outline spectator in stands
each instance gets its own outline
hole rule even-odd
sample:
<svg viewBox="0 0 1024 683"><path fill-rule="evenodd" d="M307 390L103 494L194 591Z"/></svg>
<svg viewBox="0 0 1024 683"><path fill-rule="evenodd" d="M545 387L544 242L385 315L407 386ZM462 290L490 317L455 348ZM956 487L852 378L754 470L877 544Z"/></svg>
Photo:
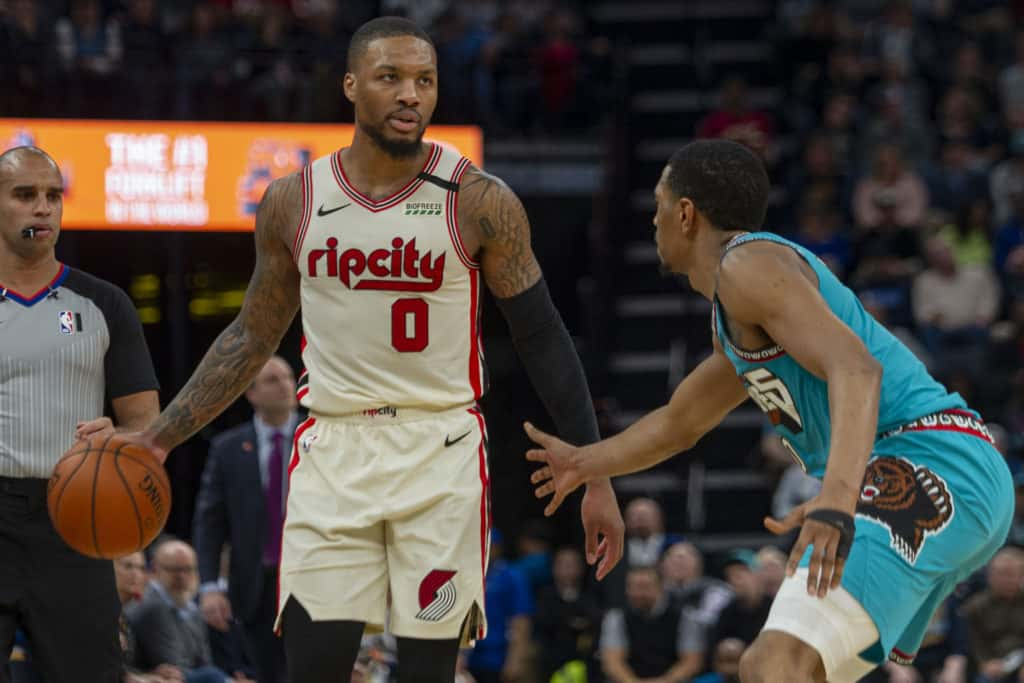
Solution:
<svg viewBox="0 0 1024 683"><path fill-rule="evenodd" d="M834 206L812 195L803 196L798 208L796 220L796 231L791 239L818 256L840 278L844 277L852 262L852 247L843 231L840 217Z"/></svg>
<svg viewBox="0 0 1024 683"><path fill-rule="evenodd" d="M765 582L758 577L755 553L748 550L737 550L730 553L722 569L727 582L735 594L734 599L722 610L711 641L713 647L726 638L736 638L748 644L754 640L766 621L773 598L765 593Z"/></svg>
<svg viewBox="0 0 1024 683"><path fill-rule="evenodd" d="M468 660L468 668L476 683L513 683L529 679L528 665L531 622L534 611L533 597L526 579L522 574L503 559L503 535L496 529L492 529L491 537L490 560L485 580L485 605L488 628L486 638L477 642Z"/></svg>
<svg viewBox="0 0 1024 683"><path fill-rule="evenodd" d="M844 165L841 163L828 132L817 131L807 136L802 153L802 163L791 164L786 183L786 191L789 201L798 207L810 197L814 197L820 203L838 207L846 204L850 180ZM799 212L794 212L794 220L799 217Z"/></svg>
<svg viewBox="0 0 1024 683"><path fill-rule="evenodd" d="M986 174L971 160L975 150L967 138L957 137L948 137L943 139L940 148L940 157L938 163L931 165L925 174L932 208L941 210L950 215L955 214L961 207L966 206L979 198L984 198L987 193L988 180Z"/></svg>
<svg viewBox="0 0 1024 683"><path fill-rule="evenodd" d="M999 76L999 92L1004 114L1009 118L1013 117L1012 111L1024 111L1024 29L1018 29L1015 41L1015 61L1003 69Z"/></svg>
<svg viewBox="0 0 1024 683"><path fill-rule="evenodd" d="M247 73L245 95L247 119L256 120L289 121L305 113L301 108L309 102L307 95L308 82L298 68L297 48L290 33L290 16L285 8L272 4L265 7L257 29L245 42L244 58L242 62Z"/></svg>
<svg viewBox="0 0 1024 683"><path fill-rule="evenodd" d="M0 116L42 116L52 111L53 67L56 59L53 35L48 29L49 25L41 14L40 3L35 0L13 0L9 5L9 17L0 16L0 74L4 78L5 88L4 97L0 98Z"/></svg>
<svg viewBox="0 0 1024 683"><path fill-rule="evenodd" d="M839 90L830 95L826 101L821 116L822 132L831 142L836 159L844 163L857 157L856 119L857 109L857 100L849 91Z"/></svg>
<svg viewBox="0 0 1024 683"><path fill-rule="evenodd" d="M1021 202L1021 198L1024 194L1024 128L1012 133L1010 137L1008 158L995 165L989 177L989 190L994 206L994 224L1001 227L1017 215Z"/></svg>
<svg viewBox="0 0 1024 683"><path fill-rule="evenodd" d="M77 116L102 114L109 116L112 112L108 105L113 100L114 88L113 84L121 65L123 49L119 24L113 19L104 20L99 0L72 0L70 16L59 19L56 24L56 47L64 73L63 85L68 99L70 112Z"/></svg>
<svg viewBox="0 0 1024 683"><path fill-rule="evenodd" d="M537 596L537 603L534 624L535 641L538 647L538 681L550 681L554 673L573 662L581 662L589 669L592 663L602 617L602 611L594 596L585 590L583 585L584 571L583 557L578 549L573 547L563 547L556 551L553 562L554 584L541 589ZM597 672L592 670L587 680L596 680Z"/></svg>
<svg viewBox="0 0 1024 683"><path fill-rule="evenodd" d="M925 115L925 107L928 99L924 86L915 81L909 83L906 76L894 62L887 62L887 79L875 87L867 98L873 114L864 122L859 141L860 148L857 160L863 165L870 163L872 156L880 145L894 142L901 148L904 158L912 164L923 164L930 160L932 149L932 124Z"/></svg>
<svg viewBox="0 0 1024 683"><path fill-rule="evenodd" d="M692 683L740 683L739 672L739 661L746 648L746 644L738 639L734 638L727 638L717 644L712 660L712 672L703 675L695 679Z"/></svg>
<svg viewBox="0 0 1024 683"><path fill-rule="evenodd" d="M552 561L550 531L546 522L541 519L532 519L524 523L517 540L518 556L516 560L510 561L510 565L520 572L527 581L532 595L536 595L541 588L550 586L552 582Z"/></svg>
<svg viewBox="0 0 1024 683"><path fill-rule="evenodd" d="M1000 301L1000 287L994 273L989 265L959 266L955 261L952 250L942 236L934 236L927 241L926 250L927 268L915 277L912 296L915 323L929 351L938 357L945 358L951 353L960 351L968 355L981 351L988 336L988 327L996 318Z"/></svg>
<svg viewBox="0 0 1024 683"><path fill-rule="evenodd" d="M170 37L164 32L159 15L156 0L129 0L127 4L128 10L121 29L124 63L122 84L119 94L123 111L132 112L133 117L153 119L166 117L166 106L165 101L170 85L168 75L165 70L169 55Z"/></svg>
<svg viewBox="0 0 1024 683"><path fill-rule="evenodd" d="M989 564L987 572L988 588L965 602L962 609L968 624L970 640L970 652L978 667L979 676L975 683L1017 683L1024 659L1024 602L1024 550L1010 547L999 551Z"/></svg>
<svg viewBox="0 0 1024 683"><path fill-rule="evenodd" d="M217 8L209 2L201 0L192 7L187 33L176 38L174 49L175 77L175 101L174 110L177 117L185 119L225 119L238 112L234 102L241 98L231 90L234 84L233 72L235 61L233 46L219 29ZM209 97L211 91L220 93L219 97Z"/></svg>
<svg viewBox="0 0 1024 683"><path fill-rule="evenodd" d="M787 560L787 555L777 547L769 545L761 548L755 555L756 574L765 594L774 598L784 580Z"/></svg>
<svg viewBox="0 0 1024 683"><path fill-rule="evenodd" d="M947 242L953 251L955 260L959 266L978 265L990 265L993 259L992 238L992 207L987 195L980 195L960 207L950 224L943 227L940 234Z"/></svg>
<svg viewBox="0 0 1024 683"><path fill-rule="evenodd" d="M121 643L126 669L124 683L176 683L185 680L181 669L169 664L162 664L151 672L145 673L136 669L136 649L135 636L122 610L121 623ZM147 576L145 558L142 552L136 552L113 561L118 594L123 608L136 603L141 599L146 586Z"/></svg>
<svg viewBox="0 0 1024 683"><path fill-rule="evenodd" d="M491 130L501 133L509 131L527 132L540 112L535 112L532 104L540 87L538 74L531 54L533 49L531 41L518 12L508 9L498 17L494 32L482 48L481 58L484 68L488 70L493 87L490 101L483 103L485 116L484 122L489 124Z"/></svg>
<svg viewBox="0 0 1024 683"><path fill-rule="evenodd" d="M704 575L704 559L701 553L692 543L678 542L668 548L661 561L660 567L665 593L677 604L683 608L685 617L693 621L699 627L702 636L706 637L707 631L714 626L722 609L729 603L733 596L732 590L724 582Z"/></svg>
<svg viewBox="0 0 1024 683"><path fill-rule="evenodd" d="M612 608L605 616L601 630L600 648L602 665L609 683L633 683L638 680L657 679L668 681L688 681L703 668L703 650L695 650L694 646L704 646L689 629L680 606L676 605L665 595L657 568L649 567L630 567L627 576L627 605L623 608Z"/></svg>
<svg viewBox="0 0 1024 683"><path fill-rule="evenodd" d="M917 173L907 167L900 147L894 144L884 143L875 149L871 173L858 182L854 191L853 210L857 226L863 230L891 228L917 228L923 224L929 201L927 188Z"/></svg>
<svg viewBox="0 0 1024 683"><path fill-rule="evenodd" d="M559 132L572 123L571 116L576 113L577 90L582 69L582 53L575 40L577 18L569 9L561 8L548 13L544 21L544 39L537 56L540 73L540 88L546 131Z"/></svg>
<svg viewBox="0 0 1024 683"><path fill-rule="evenodd" d="M153 552L153 578L146 590L140 604L131 608L127 615L137 642L137 664L144 670L152 670L163 664L175 666L184 672L186 683L222 683L228 678L226 674L212 666L212 657L206 627L198 608L193 601L198 591L197 562L195 552L188 544L177 540L164 540ZM247 679L235 677L236 682Z"/></svg>
<svg viewBox="0 0 1024 683"><path fill-rule="evenodd" d="M634 499L627 505L624 518L626 529L626 548L625 559L630 567L641 566L655 566L669 545L682 539L678 535L665 532L663 512L660 505L654 499L641 497Z"/></svg>
<svg viewBox="0 0 1024 683"><path fill-rule="evenodd" d="M732 76L724 80L718 94L718 106L699 122L696 133L700 138L725 138L744 144L756 152L767 162L773 161L777 153L774 147L775 139L775 125L772 118L768 113L753 108L750 103L746 80L738 76Z"/></svg>
<svg viewBox="0 0 1024 683"><path fill-rule="evenodd" d="M1016 474L1014 479L1015 485L1015 514L1008 539L1008 543L1024 549L1024 470Z"/></svg>
<svg viewBox="0 0 1024 683"><path fill-rule="evenodd" d="M940 139L959 141L966 145L966 165L974 170L984 170L1001 157L1003 150L993 126L984 118L983 113L986 109L982 103L982 95L968 86L956 85L947 90L943 96L938 112L936 129Z"/></svg>

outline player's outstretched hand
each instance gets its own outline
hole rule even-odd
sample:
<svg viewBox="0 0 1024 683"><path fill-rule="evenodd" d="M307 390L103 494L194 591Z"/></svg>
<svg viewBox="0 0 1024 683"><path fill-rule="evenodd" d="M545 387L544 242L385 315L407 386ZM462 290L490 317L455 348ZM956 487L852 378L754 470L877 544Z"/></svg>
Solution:
<svg viewBox="0 0 1024 683"><path fill-rule="evenodd" d="M599 582L615 567L622 557L624 548L624 524L613 488L608 480L604 479L589 482L581 504L581 514L586 540L586 556L588 564L593 565L597 563L596 578Z"/></svg>
<svg viewBox="0 0 1024 683"><path fill-rule="evenodd" d="M786 569L787 576L793 576L807 548L813 548L808 569L807 594L821 598L826 596L828 591L839 588L852 536L852 517L850 517L850 528L845 536L835 524L807 517L812 513L832 512L830 508L817 498L794 508L782 521L767 516L763 523L769 531L777 535L783 535L796 528L800 527L800 534L790 553Z"/></svg>
<svg viewBox="0 0 1024 683"><path fill-rule="evenodd" d="M526 456L527 460L546 464L531 475L531 481L535 486L535 496L540 498L553 494L552 498L544 511L545 516L552 516L567 496L585 482L582 478L572 458L575 448L569 444L536 428L528 422L523 425L529 438L542 448L528 450Z"/></svg>
<svg viewBox="0 0 1024 683"><path fill-rule="evenodd" d="M91 420L78 422L76 426L75 436L76 440L82 440L87 439L93 436L97 436L101 438L111 436L116 432L112 420L108 417L104 416Z"/></svg>

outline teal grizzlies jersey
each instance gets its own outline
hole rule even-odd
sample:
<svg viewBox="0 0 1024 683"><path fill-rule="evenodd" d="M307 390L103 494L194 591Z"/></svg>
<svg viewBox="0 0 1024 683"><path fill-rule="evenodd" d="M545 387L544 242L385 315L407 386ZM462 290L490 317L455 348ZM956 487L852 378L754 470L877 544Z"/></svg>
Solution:
<svg viewBox="0 0 1024 683"><path fill-rule="evenodd" d="M831 430L827 384L803 368L778 345L756 350L740 349L731 342L727 329L727 317L715 296L712 325L727 356L734 366L752 399L770 419L776 431L799 459L808 473L819 478L823 476L829 451ZM737 236L726 247L726 251L755 240L773 241L793 249L813 268L818 281L818 290L833 313L859 337L883 369L878 422L878 434L905 427L914 420L952 409L965 409L966 405L958 394L952 394L930 376L922 363L898 340L864 310L854 293L840 282L822 261L801 246L770 233L759 232ZM961 416L946 416L941 419L974 420L966 413Z"/></svg>

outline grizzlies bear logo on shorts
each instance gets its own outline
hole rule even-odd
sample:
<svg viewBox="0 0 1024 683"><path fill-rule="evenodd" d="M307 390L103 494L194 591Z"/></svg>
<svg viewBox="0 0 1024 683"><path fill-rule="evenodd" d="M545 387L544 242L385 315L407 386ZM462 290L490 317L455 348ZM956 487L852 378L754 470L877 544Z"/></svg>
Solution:
<svg viewBox="0 0 1024 683"><path fill-rule="evenodd" d="M937 534L947 527L955 512L953 499L944 480L926 467L918 466L904 458L876 457L867 466L856 514L889 528L891 545L908 564L914 564L928 536Z"/></svg>

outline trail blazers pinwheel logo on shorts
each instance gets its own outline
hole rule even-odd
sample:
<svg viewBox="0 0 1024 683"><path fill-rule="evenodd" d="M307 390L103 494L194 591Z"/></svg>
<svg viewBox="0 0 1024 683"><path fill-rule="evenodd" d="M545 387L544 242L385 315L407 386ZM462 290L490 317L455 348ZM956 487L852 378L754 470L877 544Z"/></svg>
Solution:
<svg viewBox="0 0 1024 683"><path fill-rule="evenodd" d="M418 597L420 609L416 615L417 619L434 622L439 621L452 610L456 602L456 589L452 580L457 571L435 569L428 573L419 586Z"/></svg>

